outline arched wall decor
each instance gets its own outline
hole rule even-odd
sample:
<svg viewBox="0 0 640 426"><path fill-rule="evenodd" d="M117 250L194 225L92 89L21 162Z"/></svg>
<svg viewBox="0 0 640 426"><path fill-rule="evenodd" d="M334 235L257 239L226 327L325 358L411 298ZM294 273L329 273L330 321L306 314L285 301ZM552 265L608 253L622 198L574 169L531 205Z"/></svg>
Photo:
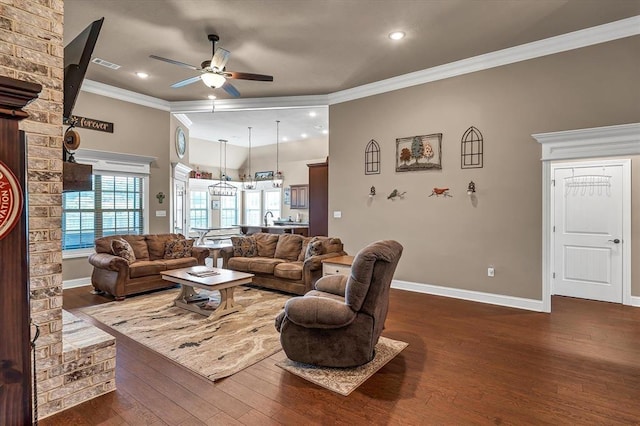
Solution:
<svg viewBox="0 0 640 426"><path fill-rule="evenodd" d="M372 138L367 145L365 151L365 174L367 175L380 173L380 147L378 143Z"/></svg>
<svg viewBox="0 0 640 426"><path fill-rule="evenodd" d="M461 144L461 169L474 168L483 168L483 137L481 132L473 126L470 126L465 132L462 137Z"/></svg>

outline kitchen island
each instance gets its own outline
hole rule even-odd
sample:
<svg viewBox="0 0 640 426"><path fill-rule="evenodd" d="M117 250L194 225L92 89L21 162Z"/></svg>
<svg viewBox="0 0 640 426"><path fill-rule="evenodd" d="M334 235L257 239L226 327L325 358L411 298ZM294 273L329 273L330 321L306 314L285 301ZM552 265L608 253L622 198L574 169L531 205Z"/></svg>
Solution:
<svg viewBox="0 0 640 426"><path fill-rule="evenodd" d="M281 225L270 225L266 226L241 224L235 226L240 228L242 234L248 235L260 232L266 233L281 234L285 233L294 234L298 234L304 236L308 236L308 224L292 223L293 224Z"/></svg>

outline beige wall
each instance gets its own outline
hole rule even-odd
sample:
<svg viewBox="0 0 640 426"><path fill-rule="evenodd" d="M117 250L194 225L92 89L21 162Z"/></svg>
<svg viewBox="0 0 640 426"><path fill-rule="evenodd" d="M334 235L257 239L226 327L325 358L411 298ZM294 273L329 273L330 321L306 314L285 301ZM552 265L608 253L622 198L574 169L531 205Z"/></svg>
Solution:
<svg viewBox="0 0 640 426"><path fill-rule="evenodd" d="M640 65L640 36L616 41L330 106L329 233L342 238L347 252L354 253L371 241L388 238L397 240L406 247L395 277L400 280L541 300L541 147L530 135L536 133L640 122L640 87L637 82ZM443 171L396 173L394 163L396 138L442 132ZM473 124L484 136L484 168L462 170L460 166L460 140L465 130ZM363 169L365 145L373 138L380 144L382 153L381 175L364 176ZM428 197L433 187L449 187L453 198ZM465 193L470 179L477 184L477 199L474 203ZM386 196L395 188L407 192L404 199L389 201ZM634 295L640 295L640 276L634 273ZM367 195L371 185L375 184L378 194L372 201ZM638 217L638 188L634 192L634 213ZM495 278L489 278L486 271L490 264L496 268ZM342 219L334 219L331 211L342 211Z"/></svg>
<svg viewBox="0 0 640 426"><path fill-rule="evenodd" d="M148 208L149 218L149 232L154 233L168 232L170 228L170 178L171 174L170 159L175 153L174 143L175 125L171 120L169 112L163 111L81 91L79 95L73 113L77 115L114 123L114 133L99 132L87 129L77 129L81 137L81 148L149 156L157 158L150 166ZM64 259L62 269L64 281L91 276L91 269L85 257L74 259ZM155 196L159 191L167 195L163 204L159 204ZM155 210L166 210L167 217L155 217Z"/></svg>

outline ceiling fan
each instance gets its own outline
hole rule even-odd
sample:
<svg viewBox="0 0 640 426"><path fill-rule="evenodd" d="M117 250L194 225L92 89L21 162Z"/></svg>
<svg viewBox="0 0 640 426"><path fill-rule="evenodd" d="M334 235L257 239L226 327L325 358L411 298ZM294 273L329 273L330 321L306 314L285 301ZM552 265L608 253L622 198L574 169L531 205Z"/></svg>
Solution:
<svg viewBox="0 0 640 426"><path fill-rule="evenodd" d="M200 71L200 75L182 80L171 85L172 88L179 88L196 82L200 80L207 86L211 88L221 88L226 91L229 95L236 97L240 96L240 92L226 79L237 79L263 81L273 81L273 76L241 72L227 71L225 69L226 64L230 56L230 52L222 48L216 48L215 45L219 38L216 34L211 34L207 37L212 43L213 57L209 60L203 61L200 67L195 66L178 61L150 54L150 58L166 62L191 69L196 71Z"/></svg>

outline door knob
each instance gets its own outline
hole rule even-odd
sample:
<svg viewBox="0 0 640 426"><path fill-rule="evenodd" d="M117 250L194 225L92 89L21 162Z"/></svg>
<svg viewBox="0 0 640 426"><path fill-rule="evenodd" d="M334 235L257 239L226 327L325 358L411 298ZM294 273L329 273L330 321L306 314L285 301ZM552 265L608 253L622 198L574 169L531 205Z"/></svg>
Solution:
<svg viewBox="0 0 640 426"><path fill-rule="evenodd" d="M616 239L618 238L611 240L607 240L610 242L614 242L612 243L618 244L620 243L620 239Z"/></svg>

